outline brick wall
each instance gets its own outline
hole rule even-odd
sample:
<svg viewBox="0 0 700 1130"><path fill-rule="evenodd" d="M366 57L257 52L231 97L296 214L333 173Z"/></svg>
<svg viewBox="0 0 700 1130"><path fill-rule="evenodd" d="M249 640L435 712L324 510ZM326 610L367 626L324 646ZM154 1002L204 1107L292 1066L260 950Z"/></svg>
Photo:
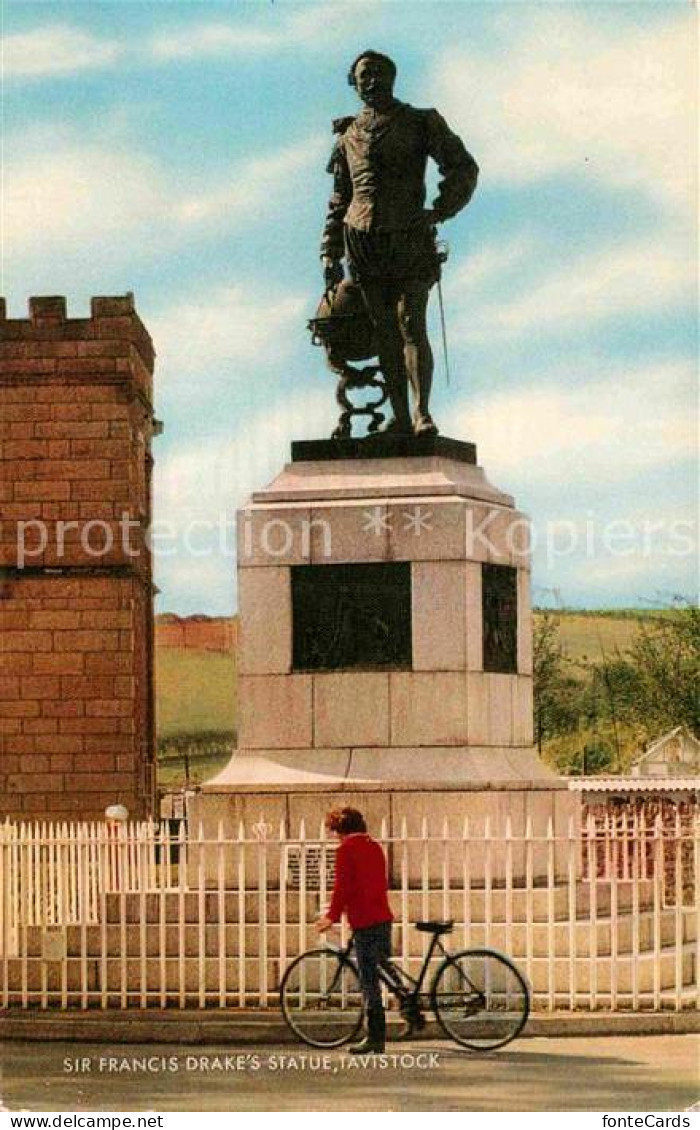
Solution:
<svg viewBox="0 0 700 1130"><path fill-rule="evenodd" d="M130 297L93 299L90 319L67 319L64 298L30 299L30 319L0 319L0 807L0 813L15 816L70 814L87 818L99 817L108 803L123 802L134 815L144 815L153 805L154 761L152 664L153 636L151 560L143 535L150 521L153 347Z"/></svg>

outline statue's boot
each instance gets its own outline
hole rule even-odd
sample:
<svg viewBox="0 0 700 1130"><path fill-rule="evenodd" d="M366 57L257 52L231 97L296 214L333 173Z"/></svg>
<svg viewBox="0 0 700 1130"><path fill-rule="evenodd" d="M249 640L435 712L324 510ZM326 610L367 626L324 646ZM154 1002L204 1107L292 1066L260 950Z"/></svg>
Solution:
<svg viewBox="0 0 700 1130"><path fill-rule="evenodd" d="M392 417L382 430L382 434L405 435L409 435L413 434L413 428L410 419L402 420Z"/></svg>
<svg viewBox="0 0 700 1130"><path fill-rule="evenodd" d="M417 436L426 435L438 435L438 429L431 416L428 413L416 415L413 427L414 434Z"/></svg>

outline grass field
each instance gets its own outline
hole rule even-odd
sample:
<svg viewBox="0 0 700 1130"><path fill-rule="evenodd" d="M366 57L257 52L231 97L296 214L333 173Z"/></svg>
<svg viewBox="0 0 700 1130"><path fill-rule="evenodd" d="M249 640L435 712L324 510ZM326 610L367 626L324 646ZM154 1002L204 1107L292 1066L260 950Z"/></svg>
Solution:
<svg viewBox="0 0 700 1130"><path fill-rule="evenodd" d="M559 623L559 634L564 652L570 659L577 660L586 659L596 661L612 655L616 651L623 651L631 646L638 631L641 618L636 616L615 617L611 615L599 615L572 613L556 613Z"/></svg>
<svg viewBox="0 0 700 1130"><path fill-rule="evenodd" d="M191 780L200 782L208 779L226 765L235 742L236 716L236 672L235 657L212 652L160 649L156 659L157 719L159 746L159 778L161 787L177 788L184 780L188 769ZM598 660L630 646L639 627L640 616L636 614L602 614L566 612L557 614L560 626L560 637L565 653L573 660Z"/></svg>
<svg viewBox="0 0 700 1130"><path fill-rule="evenodd" d="M161 740L202 733L232 733L235 729L236 705L236 679L235 660L229 656L212 652L162 649L157 652L156 668L157 722L158 735Z"/></svg>

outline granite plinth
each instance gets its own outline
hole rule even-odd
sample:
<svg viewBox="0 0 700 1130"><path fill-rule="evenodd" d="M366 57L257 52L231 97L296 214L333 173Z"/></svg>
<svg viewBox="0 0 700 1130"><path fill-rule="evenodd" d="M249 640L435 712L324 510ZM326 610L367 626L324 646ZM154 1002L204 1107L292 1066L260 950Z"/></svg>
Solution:
<svg viewBox="0 0 700 1130"><path fill-rule="evenodd" d="M359 438L354 437L292 442L292 462L327 461L354 459L377 459L440 456L475 466L477 458L476 445L442 436L416 436L378 433Z"/></svg>
<svg viewBox="0 0 700 1130"><path fill-rule="evenodd" d="M369 448L345 452L340 447L331 460L322 449L312 458L317 444L326 444L332 441L311 441L295 446L295 455L273 482L262 490L253 493L251 501L254 506L313 504L317 502L339 503L355 499L398 500L448 496L481 502L508 509L515 507L513 497L490 485L482 468L471 459L457 458L426 448L408 455L401 454L400 447L387 450L379 457Z"/></svg>

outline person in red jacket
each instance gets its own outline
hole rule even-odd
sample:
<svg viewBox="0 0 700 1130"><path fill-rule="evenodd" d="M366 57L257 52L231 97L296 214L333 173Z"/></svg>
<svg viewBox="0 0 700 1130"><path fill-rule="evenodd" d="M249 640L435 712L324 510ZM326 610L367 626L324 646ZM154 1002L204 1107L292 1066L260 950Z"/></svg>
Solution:
<svg viewBox="0 0 700 1130"><path fill-rule="evenodd" d="M383 1052L385 1047L386 1025L378 970L380 964L390 956L392 913L389 905L386 860L380 844L369 836L363 815L356 809L346 807L328 812L325 823L328 832L337 834L341 841L336 856L334 889L328 912L317 920L316 928L323 933L340 920L344 912L354 933L354 943L367 1020L367 1036L360 1044L350 1049L353 1053Z"/></svg>

